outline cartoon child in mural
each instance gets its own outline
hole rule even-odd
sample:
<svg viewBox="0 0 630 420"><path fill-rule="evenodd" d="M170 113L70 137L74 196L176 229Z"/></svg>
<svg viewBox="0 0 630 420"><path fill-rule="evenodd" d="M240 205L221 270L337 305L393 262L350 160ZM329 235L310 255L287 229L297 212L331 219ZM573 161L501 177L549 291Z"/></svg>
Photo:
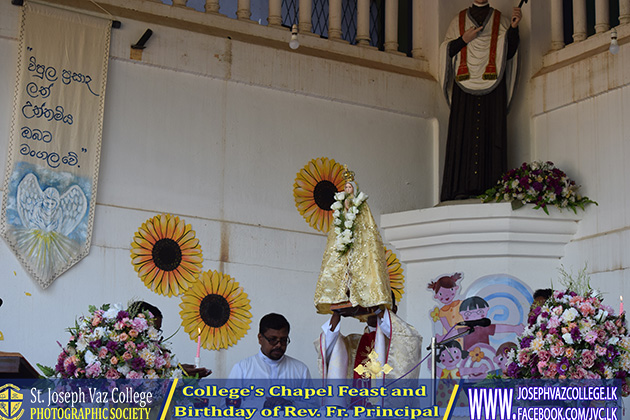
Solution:
<svg viewBox="0 0 630 420"><path fill-rule="evenodd" d="M494 324L487 322L490 325L479 325L475 326L470 334L464 336L464 350L470 350L473 346L480 345L485 345L490 346L489 341L490 336L500 333L514 333L519 336L524 330L525 326L521 324L517 325L499 324ZM459 311L464 321L477 321L486 320L490 307L486 300L478 296L472 296L461 302ZM457 328L458 332L463 332L469 329L469 327Z"/></svg>
<svg viewBox="0 0 630 420"><path fill-rule="evenodd" d="M505 342L498 347L496 354L493 360L497 368L497 370L493 373L497 375L502 375L506 373L509 360L508 356L512 350L517 351L518 347L515 343L511 342Z"/></svg>
<svg viewBox="0 0 630 420"><path fill-rule="evenodd" d="M488 368L482 365L466 367L465 364L470 355L468 351L463 350L460 343L454 340L441 347L438 356L439 363L442 367L437 367L436 377L440 380L438 386L436 402L438 406L443 407L447 405L457 380L469 377L476 377L485 376ZM458 406L463 407L467 406L467 399L463 398L458 398Z"/></svg>
<svg viewBox="0 0 630 420"><path fill-rule="evenodd" d="M433 299L441 303L443 306L439 307L435 306L431 314L434 323L438 321L443 325L443 334L436 334L436 338L439 342L447 333L453 331L457 323L463 320L459 312L460 300L456 299L460 287L457 282L462 278L462 273L454 273L453 275L447 276L443 276L428 285L429 289L433 290Z"/></svg>
<svg viewBox="0 0 630 420"><path fill-rule="evenodd" d="M469 352L462 349L461 345L456 341L452 341L441 348L438 357L439 362L444 368L437 367L437 378L442 379L461 379L468 376L481 374L486 372L486 368L482 366L474 367L465 367L463 361L469 357Z"/></svg>

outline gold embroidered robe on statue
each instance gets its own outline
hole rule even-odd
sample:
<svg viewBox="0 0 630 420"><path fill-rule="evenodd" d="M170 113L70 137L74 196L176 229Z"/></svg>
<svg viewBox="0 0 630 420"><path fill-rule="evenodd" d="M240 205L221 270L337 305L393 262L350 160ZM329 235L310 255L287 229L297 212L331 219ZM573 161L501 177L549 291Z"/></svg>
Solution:
<svg viewBox="0 0 630 420"><path fill-rule="evenodd" d="M384 246L376 224L366 202L364 202L355 220L353 235L354 241L349 251L342 255L335 248L336 234L333 228L329 232L314 299L317 312L323 314L331 313L330 305L349 301L353 307L360 306L367 308L377 306L391 307L392 302L390 285L386 265Z"/></svg>

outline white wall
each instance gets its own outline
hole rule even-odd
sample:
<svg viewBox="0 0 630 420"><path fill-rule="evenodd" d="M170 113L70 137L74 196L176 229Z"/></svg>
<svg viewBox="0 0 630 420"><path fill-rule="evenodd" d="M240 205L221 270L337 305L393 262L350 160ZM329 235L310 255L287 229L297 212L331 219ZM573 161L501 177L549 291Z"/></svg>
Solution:
<svg viewBox="0 0 630 420"><path fill-rule="evenodd" d="M627 117L630 107L630 75L626 70L630 62L628 45L622 43L620 52L614 56L607 51L611 35L604 33L592 37L580 44L567 47L563 52L549 55L549 62L562 57L565 52L586 57L576 62L545 68L532 81L531 99L532 129L532 150L535 159L553 161L582 187L580 192L598 202L598 206L589 206L573 241L569 244L563 264L578 269L587 265L594 285L605 293L605 301L615 308L619 306L619 295L628 295L628 270L630 266L630 256L625 250L629 240L630 222L626 211L629 201L630 172L626 164L630 154L630 123ZM630 27L626 25L618 28L621 40L630 34Z"/></svg>
<svg viewBox="0 0 630 420"><path fill-rule="evenodd" d="M140 224L157 213L168 212L180 216L193 226L203 250L204 270L217 269L236 278L251 299L252 329L235 347L218 352L203 351L201 359L219 377L226 375L234 362L257 351L257 325L261 315L273 311L285 314L293 326L288 353L305 361L318 377L313 342L326 316L316 315L312 301L326 238L309 227L295 208L292 190L296 174L310 159L325 156L347 164L356 172L361 188L370 195L370 206L377 219L381 213L430 206L434 195L433 161L435 82L311 57L155 25L141 62L129 60L129 50L148 25L122 18L122 29L113 29L97 205L91 253L44 291L30 279L4 243L0 243L0 297L5 301L0 310L1 351L21 351L32 363L54 365L59 349L55 341L67 342L66 328L91 305L142 299L157 305L164 312L166 336L178 329L180 299L161 297L148 290L137 277L130 260L130 243ZM2 1L0 8L0 131L0 162L5 162L16 67L19 8ZM172 342L181 360L191 362L196 345L180 330Z"/></svg>

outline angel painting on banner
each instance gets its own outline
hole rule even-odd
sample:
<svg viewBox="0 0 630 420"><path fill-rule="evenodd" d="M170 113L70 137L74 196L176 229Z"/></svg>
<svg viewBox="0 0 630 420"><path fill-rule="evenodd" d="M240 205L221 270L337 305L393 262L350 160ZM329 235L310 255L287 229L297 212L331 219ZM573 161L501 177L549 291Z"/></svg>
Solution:
<svg viewBox="0 0 630 420"><path fill-rule="evenodd" d="M80 254L84 240L85 232L78 227L88 212L88 197L78 184L70 184L72 177L60 180L57 176L49 178L40 174L41 183L45 183L43 189L37 176L30 171L20 179L11 184L18 185L8 193L12 194L7 211L12 217L7 218L6 235L10 242L19 252L23 259L22 264L38 279L50 279L56 277L63 268Z"/></svg>

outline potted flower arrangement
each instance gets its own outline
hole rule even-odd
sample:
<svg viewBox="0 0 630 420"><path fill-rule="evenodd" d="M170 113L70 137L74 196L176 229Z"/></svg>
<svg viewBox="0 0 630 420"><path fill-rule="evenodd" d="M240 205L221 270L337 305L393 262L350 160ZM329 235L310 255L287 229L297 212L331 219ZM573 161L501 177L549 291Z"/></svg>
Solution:
<svg viewBox="0 0 630 420"><path fill-rule="evenodd" d="M630 339L626 323L625 312L617 316L611 308L603 304L601 296L586 283L586 287L575 287L575 281L565 290L555 290L543 305L532 309L529 318L529 325L518 339L518 348L510 354L512 360L508 362L507 376L511 378L550 379L616 379L621 381L623 396L630 395Z"/></svg>
<svg viewBox="0 0 630 420"><path fill-rule="evenodd" d="M162 338L160 331L155 328L153 315L148 311L138 311L132 307L124 310L121 304L106 304L98 308L89 306L90 315L78 319L73 327L67 328L71 335L69 342L62 349L54 368L38 365L46 376L62 378L153 379L172 377L181 377L182 373L175 358Z"/></svg>
<svg viewBox="0 0 630 420"><path fill-rule="evenodd" d="M551 161L543 162L535 161L531 163L526 163L505 173L493 188L488 189L480 198L485 202L496 202L507 201L511 202L515 208L524 204L531 203L535 205L535 209L541 208L549 215L548 206L555 206L560 209L569 208L577 214L577 207L583 210L586 204L592 203L598 205L595 201L578 194L579 186L561 170L555 167Z"/></svg>

